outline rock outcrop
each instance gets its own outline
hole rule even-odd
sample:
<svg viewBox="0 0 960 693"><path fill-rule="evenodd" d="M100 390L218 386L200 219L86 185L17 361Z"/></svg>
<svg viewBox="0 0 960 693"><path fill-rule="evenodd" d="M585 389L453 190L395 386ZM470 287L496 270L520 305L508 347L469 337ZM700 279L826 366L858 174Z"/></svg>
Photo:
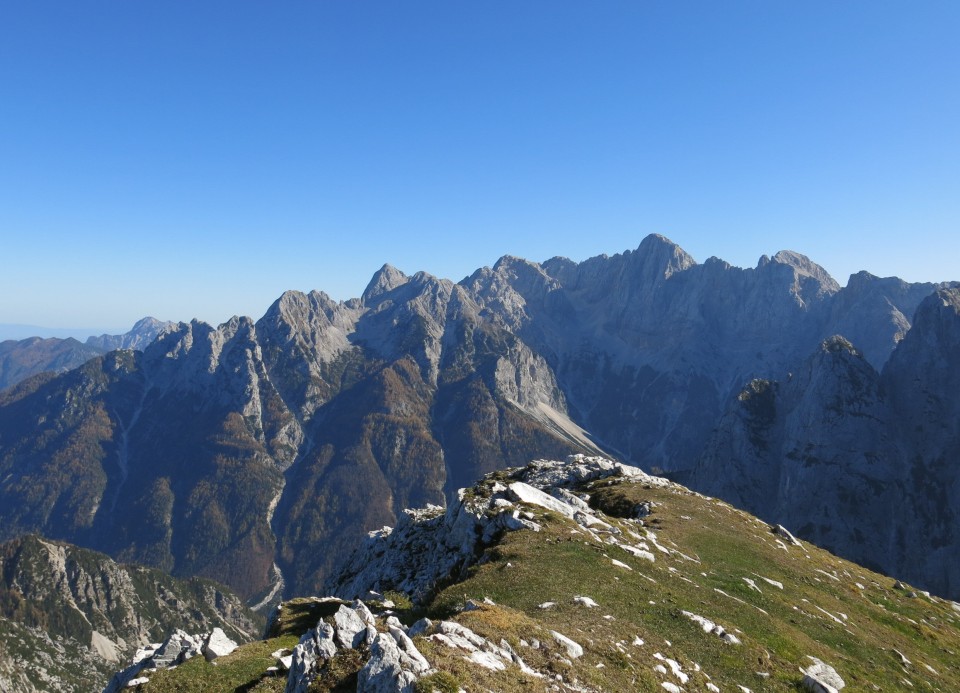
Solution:
<svg viewBox="0 0 960 693"><path fill-rule="evenodd" d="M154 643L139 648L133 658L130 666L115 674L104 688L102 693L118 693L126 688L132 688L149 682L150 675L159 670L172 669L197 656L203 656L208 662L229 654L237 648L237 643L227 637L222 629L216 627L208 633L192 635L178 628L161 643Z"/></svg>
<svg viewBox="0 0 960 693"><path fill-rule="evenodd" d="M336 579L327 584L327 591L343 598L356 598L371 592L400 591L418 602L428 598L440 580L457 580L480 558L482 550L504 532L522 530L540 531L530 512L524 511L524 504L537 506L573 519L590 531L603 531L604 522L594 517L594 511L577 498L560 500L542 490L571 486L595 479L611 477L627 477L658 485L669 482L648 475L636 468L603 458L575 455L565 463L540 460L516 471L506 481L510 486L489 478L481 482L483 489L461 489L457 500L445 510L435 506L420 510L407 510L397 526L372 532L365 543L336 571Z"/></svg>
<svg viewBox="0 0 960 693"><path fill-rule="evenodd" d="M154 569L117 564L105 555L32 535L0 546L0 633L0 681L4 670L16 671L26 665L29 671L24 682L10 685L11 690L32 690L89 691L91 686L102 685L120 662L134 654L139 646L160 639L173 629L213 632L215 636L207 642L199 642L197 646L222 655L227 641L249 642L260 630L260 619L246 608L238 597L215 583L198 579L180 581ZM25 656L25 643L30 643L29 658Z"/></svg>

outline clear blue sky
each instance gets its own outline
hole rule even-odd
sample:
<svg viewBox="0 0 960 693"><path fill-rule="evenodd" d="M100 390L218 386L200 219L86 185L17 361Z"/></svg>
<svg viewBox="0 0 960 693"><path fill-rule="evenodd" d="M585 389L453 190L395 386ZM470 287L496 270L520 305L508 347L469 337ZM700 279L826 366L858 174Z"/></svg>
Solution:
<svg viewBox="0 0 960 693"><path fill-rule="evenodd" d="M742 267L784 248L806 253L843 282L859 269L919 282L960 278L960 2L772 2L406 1L212 2L0 0L0 323L126 329L140 316L219 323L236 313L258 317L284 289L321 289L341 300L357 295L384 261L410 273L421 270L456 280L508 253L540 261L559 254L578 260L633 248L649 233L663 233L702 261L714 254Z"/></svg>

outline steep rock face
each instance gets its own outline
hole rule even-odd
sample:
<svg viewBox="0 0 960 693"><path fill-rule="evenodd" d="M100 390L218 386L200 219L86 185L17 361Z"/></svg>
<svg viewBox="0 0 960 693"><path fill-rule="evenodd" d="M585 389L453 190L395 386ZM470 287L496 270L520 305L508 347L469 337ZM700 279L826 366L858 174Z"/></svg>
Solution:
<svg viewBox="0 0 960 693"><path fill-rule="evenodd" d="M889 558L905 576L921 578L934 589L956 596L960 593L960 517L955 500L960 492L960 393L960 283L939 290L924 300L914 318L914 327L908 332L884 369L883 378L895 414L894 425L903 443L901 461L905 475L904 484L910 503L910 510L921 530L919 538L906 528L899 529L897 551Z"/></svg>
<svg viewBox="0 0 960 693"><path fill-rule="evenodd" d="M897 468L897 438L888 432L889 409L882 395L879 376L850 343L840 336L827 339L797 372L790 374L785 382L753 381L736 399L720 423L691 478L693 484L769 520L797 529L798 535L869 565L879 565L879 560L889 552L893 528L888 521L888 512L903 492Z"/></svg>
<svg viewBox="0 0 960 693"><path fill-rule="evenodd" d="M466 285L482 300L484 306L547 358L581 424L625 457L642 466L681 470L692 465L731 391L750 378L778 373L822 339L825 306L840 289L824 270L799 254L785 251L761 261L756 269L740 270L714 258L699 266L675 244L660 236L650 236L633 252L588 260L577 265L562 259L550 260L541 267L511 259L472 276Z"/></svg>
<svg viewBox="0 0 960 693"><path fill-rule="evenodd" d="M10 641L0 651L0 671L11 676L27 661L31 664L22 681L16 683L15 690L44 690L87 691L102 686L118 663L131 656L140 645L163 638L165 633L175 628L202 630L224 628L235 640L248 641L257 636L262 622L246 608L237 596L210 582L201 580L179 581L157 570L115 564L108 556L58 542L30 536L0 545L0 630L32 645L33 651L29 657Z"/></svg>
<svg viewBox="0 0 960 693"><path fill-rule="evenodd" d="M859 347L867 361L879 372L895 348L911 327L911 319L922 300L937 289L936 285L928 283L909 284L895 277L887 278L878 278L866 272L860 272L851 276L845 289L838 294L830 309L829 328L834 334L841 334Z"/></svg>
<svg viewBox="0 0 960 693"><path fill-rule="evenodd" d="M960 288L942 288L922 301L910 328L879 375L843 337L827 340L804 367L781 382L755 381L738 396L721 420L689 480L692 485L751 510L768 519L794 527L798 534L858 561L901 576L943 594L956 595L960 584L960 520L950 499L959 491L956 462L960 457L960 408L956 394L960 389Z"/></svg>
<svg viewBox="0 0 960 693"><path fill-rule="evenodd" d="M341 388L350 363L353 349L348 337L354 328L358 312L335 302L321 292L302 293L289 291L276 301L256 325L267 369L273 382L286 406L300 422L309 420L318 407L330 400ZM291 440L295 448L301 440Z"/></svg>
<svg viewBox="0 0 960 693"><path fill-rule="evenodd" d="M906 317L935 286L855 274L849 287L841 289L823 268L797 252L785 251L761 259L755 269L739 269L713 257L700 265L663 236L650 236L633 252L576 263L557 257L541 265L507 257L490 269L480 270L464 282L493 320L521 337L552 366L574 418L608 447L639 465L679 471L693 466L729 399L753 378L776 379L799 365L826 337L842 333L864 352L878 370L910 326Z"/></svg>

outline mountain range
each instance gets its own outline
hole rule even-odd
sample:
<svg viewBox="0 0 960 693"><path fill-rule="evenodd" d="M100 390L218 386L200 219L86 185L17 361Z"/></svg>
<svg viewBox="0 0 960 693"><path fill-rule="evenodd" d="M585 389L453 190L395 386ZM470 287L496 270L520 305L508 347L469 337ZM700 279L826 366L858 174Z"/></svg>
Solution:
<svg viewBox="0 0 960 693"><path fill-rule="evenodd" d="M221 580L261 609L286 595L314 593L368 531L396 523L404 508L445 503L483 474L541 457L601 452L645 469L662 471L700 490L730 499L770 521L789 523L804 537L945 596L959 595L960 522L949 500L957 490L960 284L913 284L860 272L842 288L820 266L796 252L782 251L745 270L712 257L701 265L665 237L649 235L636 250L577 263L558 257L540 264L508 256L456 283L420 272L410 277L387 265L377 272L361 297L340 303L319 292L286 292L259 320L237 317L217 327L195 321L166 328L143 351L113 350L63 374L37 374L0 393L0 539L40 533L185 576L197 575Z"/></svg>
<svg viewBox="0 0 960 693"><path fill-rule="evenodd" d="M65 372L81 365L90 359L116 349L141 349L154 340L159 332L172 324L147 317L138 321L129 332L119 335L90 336L83 342L73 338L43 338L35 336L17 340L8 339L0 342L0 390L9 387L33 375L43 372Z"/></svg>

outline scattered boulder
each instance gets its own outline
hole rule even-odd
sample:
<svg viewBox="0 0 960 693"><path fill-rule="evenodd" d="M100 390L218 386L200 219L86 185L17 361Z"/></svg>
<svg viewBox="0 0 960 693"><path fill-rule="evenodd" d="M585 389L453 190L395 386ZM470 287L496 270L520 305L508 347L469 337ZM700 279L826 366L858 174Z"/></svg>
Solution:
<svg viewBox="0 0 960 693"><path fill-rule="evenodd" d="M140 676L141 672L175 667L196 656L206 654L205 650L212 642L212 650L224 654L236 648L237 644L230 640L220 628L215 628L212 632L204 634L189 634L177 628L163 643L149 645L138 648L129 666L115 674L104 689L103 693L117 693L125 688L136 686L146 682L146 678Z"/></svg>
<svg viewBox="0 0 960 693"><path fill-rule="evenodd" d="M790 531L786 529L783 525L778 524L771 528L771 529L776 535L786 540L789 544L797 546L802 546L799 540L794 537Z"/></svg>
<svg viewBox="0 0 960 693"><path fill-rule="evenodd" d="M207 661L211 661L219 657L227 655L234 651L239 645L227 636L221 628L215 628L204 638L201 650Z"/></svg>
<svg viewBox="0 0 960 693"><path fill-rule="evenodd" d="M414 637L418 635L421 635L433 628L433 623L430 619L423 617L417 621L409 628L407 632L410 637Z"/></svg>
<svg viewBox="0 0 960 693"><path fill-rule="evenodd" d="M573 659L577 659L583 655L584 651L582 646L576 642L560 633L555 631L551 631L551 634L557 643L561 645L565 650L568 656Z"/></svg>
<svg viewBox="0 0 960 693"><path fill-rule="evenodd" d="M898 660L902 666L907 667L911 665L912 663L903 653L896 649L890 650L895 654Z"/></svg>
<svg viewBox="0 0 960 693"><path fill-rule="evenodd" d="M334 615L336 627L336 641L339 647L347 649L354 649L366 640L367 625L354 609L342 605Z"/></svg>
<svg viewBox="0 0 960 693"><path fill-rule="evenodd" d="M681 613L692 621L700 625L704 632L713 634L730 644L738 645L742 642L733 634L728 632L721 626L704 617L688 611L682 611Z"/></svg>
<svg viewBox="0 0 960 693"><path fill-rule="evenodd" d="M637 519L645 518L651 514L655 505L650 501L645 501L637 504L633 509L632 516Z"/></svg>
<svg viewBox="0 0 960 693"><path fill-rule="evenodd" d="M833 667L814 657L809 656L813 663L805 669L800 670L805 674L802 683L804 689L813 693L836 693L845 687L845 683Z"/></svg>

